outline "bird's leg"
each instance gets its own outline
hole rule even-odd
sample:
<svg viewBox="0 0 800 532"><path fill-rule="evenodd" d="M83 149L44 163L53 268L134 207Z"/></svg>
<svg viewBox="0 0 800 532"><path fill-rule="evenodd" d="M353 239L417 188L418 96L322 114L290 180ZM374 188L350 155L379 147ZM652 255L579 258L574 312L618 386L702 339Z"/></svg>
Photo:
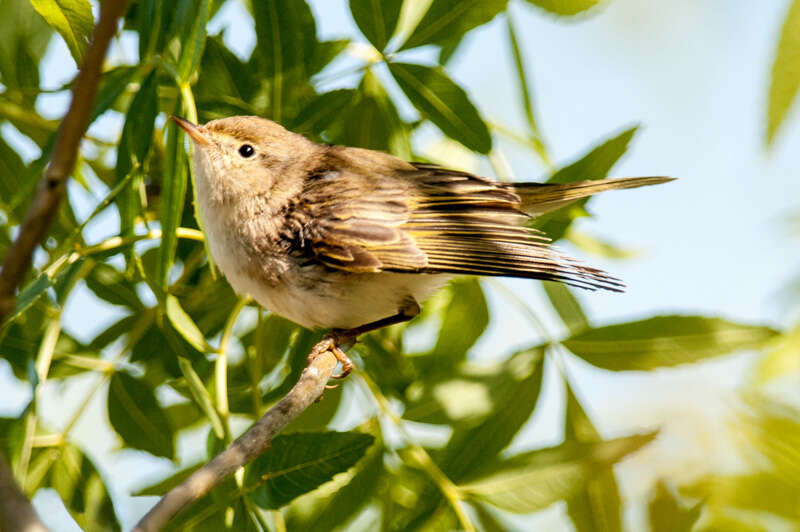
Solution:
<svg viewBox="0 0 800 532"><path fill-rule="evenodd" d="M388 326L409 321L419 314L420 310L419 304L411 297L408 302L398 310L397 314L357 327L349 329L333 329L316 344L309 355L310 360L328 351L332 353L342 365L342 372L331 377L340 380L347 377L353 368L353 363L340 346L351 346L360 335Z"/></svg>

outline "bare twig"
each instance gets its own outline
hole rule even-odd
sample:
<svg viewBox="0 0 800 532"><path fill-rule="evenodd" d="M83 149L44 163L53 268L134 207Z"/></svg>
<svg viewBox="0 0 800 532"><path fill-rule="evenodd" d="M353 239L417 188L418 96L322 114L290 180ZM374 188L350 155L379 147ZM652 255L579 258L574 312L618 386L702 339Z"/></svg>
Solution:
<svg viewBox="0 0 800 532"><path fill-rule="evenodd" d="M0 271L0 324L14 308L15 292L24 279L31 262L34 250L45 237L65 192L65 184L75 165L80 142L87 129L96 94L103 63L109 43L117 28L117 21L124 12L126 0L106 0L101 3L100 17L75 82L71 104L62 122L53 147L52 157L39 183L36 195L25 216L16 239L8 251Z"/></svg>
<svg viewBox="0 0 800 532"><path fill-rule="evenodd" d="M0 452L0 530L28 532L43 532L47 530L36 514L31 504L25 495L17 485L10 467L5 457Z"/></svg>
<svg viewBox="0 0 800 532"><path fill-rule="evenodd" d="M311 360L298 381L287 394L244 434L235 441L225 450L169 492L142 518L134 529L134 532L149 532L159 530L175 515L190 504L210 492L213 488L238 469L255 459L268 448L272 438L310 405L320 398L337 364L337 358L328 350Z"/></svg>

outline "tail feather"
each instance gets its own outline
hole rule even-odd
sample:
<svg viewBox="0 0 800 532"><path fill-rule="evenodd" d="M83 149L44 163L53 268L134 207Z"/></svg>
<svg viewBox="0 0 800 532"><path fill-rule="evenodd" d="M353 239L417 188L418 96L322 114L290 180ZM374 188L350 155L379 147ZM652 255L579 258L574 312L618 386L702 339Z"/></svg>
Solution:
<svg viewBox="0 0 800 532"><path fill-rule="evenodd" d="M635 188L669 182L676 178L655 176L653 177L641 177L595 180L590 180L563 184L519 183L513 184L514 191L520 196L522 210L532 216L537 216L563 207L574 201L608 190Z"/></svg>

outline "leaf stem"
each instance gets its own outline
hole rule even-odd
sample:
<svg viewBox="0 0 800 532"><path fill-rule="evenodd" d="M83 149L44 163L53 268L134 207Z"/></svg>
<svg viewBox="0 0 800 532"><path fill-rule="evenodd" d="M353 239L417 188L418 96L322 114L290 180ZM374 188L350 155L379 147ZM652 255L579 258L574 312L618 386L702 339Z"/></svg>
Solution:
<svg viewBox="0 0 800 532"><path fill-rule="evenodd" d="M232 441L232 437L230 432L229 419L230 412L229 410L227 382L228 348L232 331L240 313L249 302L249 298L239 298L234 308L229 316L222 334L215 366L216 407L224 429L226 445Z"/></svg>

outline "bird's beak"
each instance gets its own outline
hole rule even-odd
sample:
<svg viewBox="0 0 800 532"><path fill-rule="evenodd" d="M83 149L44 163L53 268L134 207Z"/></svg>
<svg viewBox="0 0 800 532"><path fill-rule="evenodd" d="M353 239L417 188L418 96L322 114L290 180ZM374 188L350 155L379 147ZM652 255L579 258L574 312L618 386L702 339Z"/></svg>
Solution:
<svg viewBox="0 0 800 532"><path fill-rule="evenodd" d="M172 115L170 118L189 135L196 144L205 145L210 145L211 143L203 126L199 126L189 121L177 116Z"/></svg>

